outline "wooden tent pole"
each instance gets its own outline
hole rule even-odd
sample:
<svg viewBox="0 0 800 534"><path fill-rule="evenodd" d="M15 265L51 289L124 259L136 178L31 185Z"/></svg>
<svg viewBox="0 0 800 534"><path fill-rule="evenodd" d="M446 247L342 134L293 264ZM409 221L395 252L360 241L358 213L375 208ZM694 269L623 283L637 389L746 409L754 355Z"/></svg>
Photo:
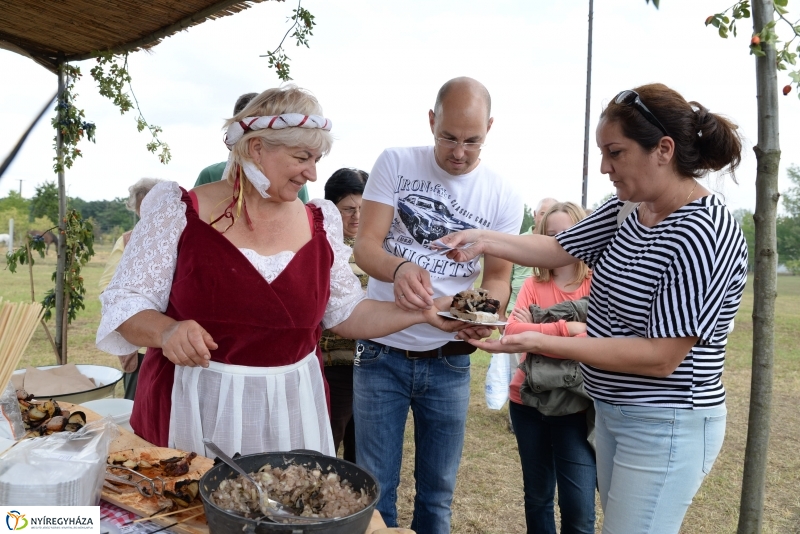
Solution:
<svg viewBox="0 0 800 534"><path fill-rule="evenodd" d="M66 259L66 204L64 163L64 151L63 140L60 127L56 127L57 158L59 163L58 182L59 216L57 242L57 268L55 294L55 340L58 356L57 364L62 365L66 363L66 348L64 344L66 327L64 323L64 307L65 303L64 294ZM59 62L57 71L58 81L57 111L60 124L63 117L64 110L61 105L62 97L66 84L63 60Z"/></svg>

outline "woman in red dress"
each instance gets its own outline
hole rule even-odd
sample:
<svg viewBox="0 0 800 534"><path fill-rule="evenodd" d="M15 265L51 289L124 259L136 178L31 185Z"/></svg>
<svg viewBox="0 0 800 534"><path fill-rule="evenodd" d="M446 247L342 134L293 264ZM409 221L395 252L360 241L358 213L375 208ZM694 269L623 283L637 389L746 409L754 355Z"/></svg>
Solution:
<svg viewBox="0 0 800 534"><path fill-rule="evenodd" d="M450 330L455 326L436 315L436 307L422 312L404 312L391 303L367 300L348 264L350 250L342 241L342 221L334 204L320 199L305 205L296 197L306 181L316 181L316 164L331 148L330 126L314 96L292 85L263 92L227 123L226 143L231 151L223 180L187 192L171 181L156 185L142 204L141 215L113 280L101 297L103 314L97 337L98 347L113 354L127 354L140 345L150 347L141 370L131 425L139 436L155 444L205 454L202 438L210 438L231 455L303 448L334 454L318 343L322 326L350 339L380 337L423 321ZM449 298L436 303L445 309Z"/></svg>

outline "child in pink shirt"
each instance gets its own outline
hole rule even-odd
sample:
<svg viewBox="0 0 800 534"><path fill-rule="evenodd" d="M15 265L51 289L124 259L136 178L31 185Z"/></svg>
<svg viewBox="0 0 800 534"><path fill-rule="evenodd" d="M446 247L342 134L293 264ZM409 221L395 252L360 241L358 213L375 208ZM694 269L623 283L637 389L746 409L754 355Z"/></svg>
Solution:
<svg viewBox="0 0 800 534"><path fill-rule="evenodd" d="M562 533L594 533L595 511L596 464L594 451L587 439L587 410L566 415L550 416L542 414L536 407L524 405L520 395L520 387L527 378L523 369L517 369L509 388L509 410L518 446L523 474L526 521L528 533L555 534L554 499L556 483L558 487ZM576 300L589 295L591 276L585 264L581 262L551 270L539 269L523 284L504 333L510 335L532 330L550 335L563 336L585 335L585 324L561 320L553 323L533 324L529 305L534 304L544 308L569 300ZM572 226L585 217L584 209L572 203L558 203L548 210L535 232L552 236Z"/></svg>

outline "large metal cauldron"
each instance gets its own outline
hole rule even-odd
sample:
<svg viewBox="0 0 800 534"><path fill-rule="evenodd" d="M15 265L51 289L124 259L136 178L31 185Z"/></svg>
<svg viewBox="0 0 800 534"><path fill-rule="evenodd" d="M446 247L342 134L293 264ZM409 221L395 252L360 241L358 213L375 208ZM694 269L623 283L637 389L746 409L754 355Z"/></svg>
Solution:
<svg viewBox="0 0 800 534"><path fill-rule="evenodd" d="M316 533L337 534L363 534L367 528L380 495L380 490L376 480L372 474L350 462L324 455L311 451L299 451L264 453L235 457L234 460L248 473L255 472L266 464L280 468L293 464L298 464L313 468L319 464L324 472L335 472L343 479L349 481L356 492L363 489L373 498L370 504L362 511L333 522L288 525L249 519L223 509L211 502L210 494L217 489L222 480L236 478L237 473L225 463L219 461L200 479L200 492L210 533L215 534L243 533L266 534L278 533L297 534Z"/></svg>

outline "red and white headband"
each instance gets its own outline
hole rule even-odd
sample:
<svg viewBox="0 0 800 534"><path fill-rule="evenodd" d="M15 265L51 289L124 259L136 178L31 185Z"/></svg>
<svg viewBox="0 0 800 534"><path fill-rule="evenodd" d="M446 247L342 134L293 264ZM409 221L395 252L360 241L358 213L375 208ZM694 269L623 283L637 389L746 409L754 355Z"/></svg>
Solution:
<svg viewBox="0 0 800 534"><path fill-rule="evenodd" d="M331 130L332 122L325 118L317 115L305 115L297 113L287 113L276 116L248 117L229 125L224 140L229 150L231 150L223 176L227 176L233 166L234 158L232 150L235 143L241 139L246 132L255 130L268 129L278 130L293 127L316 129ZM263 198L271 197L267 192L271 184L269 180L256 165L246 160L240 163L244 174Z"/></svg>
<svg viewBox="0 0 800 534"><path fill-rule="evenodd" d="M246 132L254 130L269 129L273 129L278 130L293 127L312 129L322 129L327 131L331 130L332 124L329 120L321 116L315 115L305 115L297 113L287 113L275 116L247 117L237 122L232 123L227 130L225 138L225 142L229 149L232 149L236 142L241 139Z"/></svg>

